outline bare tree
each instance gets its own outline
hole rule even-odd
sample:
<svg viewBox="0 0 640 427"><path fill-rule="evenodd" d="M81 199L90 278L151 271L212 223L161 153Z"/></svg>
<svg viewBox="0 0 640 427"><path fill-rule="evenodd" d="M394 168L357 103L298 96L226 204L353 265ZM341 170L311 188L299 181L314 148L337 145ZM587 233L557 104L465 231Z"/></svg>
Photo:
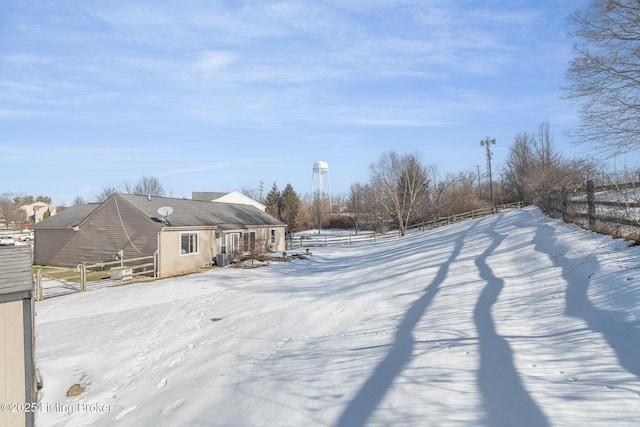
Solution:
<svg viewBox="0 0 640 427"><path fill-rule="evenodd" d="M242 187L241 191L240 192L246 196L251 198L257 201L261 201L260 198L260 194L259 190L246 187Z"/></svg>
<svg viewBox="0 0 640 427"><path fill-rule="evenodd" d="M526 187L529 176L533 167L534 159L534 139L526 131L515 136L514 143L510 146L503 172L503 180L506 187L507 199L511 201L528 201Z"/></svg>
<svg viewBox="0 0 640 427"><path fill-rule="evenodd" d="M442 216L450 216L482 208L487 206L487 202L483 202L479 197L475 187L475 174L471 172L466 173L461 173L454 177L450 175L445 183L446 188L440 196L439 211Z"/></svg>
<svg viewBox="0 0 640 427"><path fill-rule="evenodd" d="M311 220L313 227L317 229L319 234L322 228L324 220L327 216L328 208L328 203L326 199L317 197L313 197L310 207Z"/></svg>
<svg viewBox="0 0 640 427"><path fill-rule="evenodd" d="M364 186L360 183L356 183L351 185L347 201L348 213L352 221L355 232L357 235L360 224L361 213L363 209L364 199Z"/></svg>
<svg viewBox="0 0 640 427"><path fill-rule="evenodd" d="M133 194L140 195L144 195L160 197L165 195L165 191L163 186L158 179L158 178L150 176L143 176L136 184L133 190Z"/></svg>
<svg viewBox="0 0 640 427"><path fill-rule="evenodd" d="M415 153L401 157L396 153L392 151L382 155L380 161L370 166L372 184L382 190L381 202L387 211L391 213L397 223L401 236L405 235L407 226L414 213L415 204L419 197L424 196L427 186L427 175L425 169L421 164L419 155Z"/></svg>
<svg viewBox="0 0 640 427"><path fill-rule="evenodd" d="M0 195L0 222L3 223L4 227L8 229L11 223L15 223L19 221L24 219L22 213L24 212L19 210L19 206L23 203L18 203L21 201L20 196L10 192L6 192L1 194Z"/></svg>
<svg viewBox="0 0 640 427"><path fill-rule="evenodd" d="M101 193L96 196L95 197L97 203L101 203L105 201L110 196L119 192L119 188L112 186L103 186L102 191Z"/></svg>
<svg viewBox="0 0 640 427"><path fill-rule="evenodd" d="M437 166L433 165L429 168L429 189L428 194L429 202L428 206L431 211L431 216L435 219L439 218L442 214L441 210L443 198L446 193L455 183L456 179L452 174L447 174L443 179L438 172Z"/></svg>
<svg viewBox="0 0 640 427"><path fill-rule="evenodd" d="M640 47L640 3L636 0L591 0L588 6L571 15L570 20L578 29L571 35L579 40L574 47L575 57L570 63L567 74L570 84L566 92L566 97L580 104L581 126L575 136L579 142L589 143L604 153L613 154L628 152L637 149L640 144L640 58L638 54Z"/></svg>

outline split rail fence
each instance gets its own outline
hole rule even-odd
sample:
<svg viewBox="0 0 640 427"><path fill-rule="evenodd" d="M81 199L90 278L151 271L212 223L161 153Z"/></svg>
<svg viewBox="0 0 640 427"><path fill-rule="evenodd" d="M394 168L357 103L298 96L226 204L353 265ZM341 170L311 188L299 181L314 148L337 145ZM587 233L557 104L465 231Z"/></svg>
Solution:
<svg viewBox="0 0 640 427"><path fill-rule="evenodd" d="M47 298L104 287L124 284L133 279L142 276L156 277L157 267L157 255L90 264L80 264L75 268L58 268L40 267L35 270L36 299L40 301Z"/></svg>
<svg viewBox="0 0 640 427"><path fill-rule="evenodd" d="M359 243L383 241L400 237L399 231L394 231L386 233L377 233L370 231L361 231L357 233L345 231L344 235L338 236L334 235L308 234L308 233L295 237L287 242L287 249L291 250L304 247L307 248L329 246L350 245ZM517 209L522 207L522 201L498 206L494 208L489 207L446 217L442 217L408 226L406 231L413 230L425 230L447 225L466 220L482 217L496 213Z"/></svg>
<svg viewBox="0 0 640 427"><path fill-rule="evenodd" d="M543 202L545 212L551 216L561 219L566 222L570 222L595 231L619 235L623 237L633 235L637 236L640 231L640 182L634 182L601 186L595 186L593 181L587 181L584 187L565 190L551 193Z"/></svg>

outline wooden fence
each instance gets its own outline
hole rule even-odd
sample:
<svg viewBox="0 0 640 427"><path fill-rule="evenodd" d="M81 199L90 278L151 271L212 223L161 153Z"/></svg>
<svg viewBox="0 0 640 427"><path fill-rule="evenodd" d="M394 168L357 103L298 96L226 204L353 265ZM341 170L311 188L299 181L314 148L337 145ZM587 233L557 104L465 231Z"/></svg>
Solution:
<svg viewBox="0 0 640 427"><path fill-rule="evenodd" d="M584 187L550 193L543 203L543 210L551 216L563 219L563 221L575 223L591 230L602 232L612 231L622 236L629 235L637 235L640 231L640 183L635 182L602 186L595 186L592 181L587 181Z"/></svg>
<svg viewBox="0 0 640 427"><path fill-rule="evenodd" d="M348 245L369 242L377 242L400 237L399 231L394 231L386 233L377 233L370 231L362 231L357 233L345 231L343 235L332 235L312 234L306 233L295 237L287 242L287 249L290 250L303 247L307 248L314 247ZM442 217L409 226L406 230L412 230L417 229L422 230L434 228L451 224L462 221L486 216L495 213L516 209L522 207L522 202L513 203L497 206L494 208L484 208L446 217Z"/></svg>
<svg viewBox="0 0 640 427"><path fill-rule="evenodd" d="M80 264L75 268L59 268L39 267L35 273L36 297L38 301L48 298L78 292L82 292L92 289L123 284L139 276L146 276L157 277L157 253L156 255L92 264Z"/></svg>

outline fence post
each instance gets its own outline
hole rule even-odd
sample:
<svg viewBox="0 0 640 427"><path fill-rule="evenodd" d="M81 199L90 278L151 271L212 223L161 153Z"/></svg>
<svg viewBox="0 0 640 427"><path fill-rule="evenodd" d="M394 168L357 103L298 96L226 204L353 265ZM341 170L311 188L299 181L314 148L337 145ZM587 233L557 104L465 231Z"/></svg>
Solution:
<svg viewBox="0 0 640 427"><path fill-rule="evenodd" d="M36 273L36 299L37 301L41 301L43 300L42 279L42 270L43 269L39 268Z"/></svg>
<svg viewBox="0 0 640 427"><path fill-rule="evenodd" d="M86 266L84 263L79 265L80 269L81 288L81 292L85 292L86 290Z"/></svg>
<svg viewBox="0 0 640 427"><path fill-rule="evenodd" d="M159 252L157 251L155 251L153 257L153 277L156 278L158 277L158 262Z"/></svg>
<svg viewBox="0 0 640 427"><path fill-rule="evenodd" d="M595 194L594 185L592 180L588 180L586 184L587 197L588 213L588 221L589 229L593 230L596 225L595 202Z"/></svg>
<svg viewBox="0 0 640 427"><path fill-rule="evenodd" d="M562 222L567 222L568 217L567 216L568 196L568 192L566 189L562 189L561 196L562 196L561 209Z"/></svg>

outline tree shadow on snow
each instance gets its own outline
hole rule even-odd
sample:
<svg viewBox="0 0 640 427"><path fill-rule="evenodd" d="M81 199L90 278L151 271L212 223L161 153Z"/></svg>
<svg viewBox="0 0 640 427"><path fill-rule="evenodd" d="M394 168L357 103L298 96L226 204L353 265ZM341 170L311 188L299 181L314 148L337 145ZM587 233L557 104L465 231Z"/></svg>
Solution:
<svg viewBox="0 0 640 427"><path fill-rule="evenodd" d="M442 264L434 280L425 288L422 296L416 300L405 314L397 329L390 351L377 367L342 413L336 425L340 427L355 427L364 425L380 403L391 386L395 378L401 373L405 366L411 359L414 347L413 331L438 292L440 286L447 277L450 264L459 256L467 233L461 233L457 239L455 246L448 260Z"/></svg>
<svg viewBox="0 0 640 427"><path fill-rule="evenodd" d="M524 387L521 381L514 363L512 350L507 340L498 334L491 312L504 286L504 280L495 276L488 264L487 259L504 240L506 236L492 230L488 232L492 242L487 248L475 261L481 278L487 283L480 295L474 310L474 320L477 328L479 341L480 361L478 376L478 385L481 392L486 413L484 424L490 426L515 426L524 424L538 426L548 426L549 422Z"/></svg>
<svg viewBox="0 0 640 427"><path fill-rule="evenodd" d="M589 286L592 274L600 271L600 266L596 258L590 254L573 258L565 256L571 248L566 245L559 244L557 238L554 234L554 228L548 225L541 225L535 238L535 250L545 253L562 268L562 275L567 284L565 295L566 300L565 313L569 316L583 320L591 330L601 334L616 355L621 366L630 373L640 378L640 331L635 324L624 320L624 312L600 309L594 306L589 299L588 294ZM587 258L591 268L584 268Z"/></svg>

